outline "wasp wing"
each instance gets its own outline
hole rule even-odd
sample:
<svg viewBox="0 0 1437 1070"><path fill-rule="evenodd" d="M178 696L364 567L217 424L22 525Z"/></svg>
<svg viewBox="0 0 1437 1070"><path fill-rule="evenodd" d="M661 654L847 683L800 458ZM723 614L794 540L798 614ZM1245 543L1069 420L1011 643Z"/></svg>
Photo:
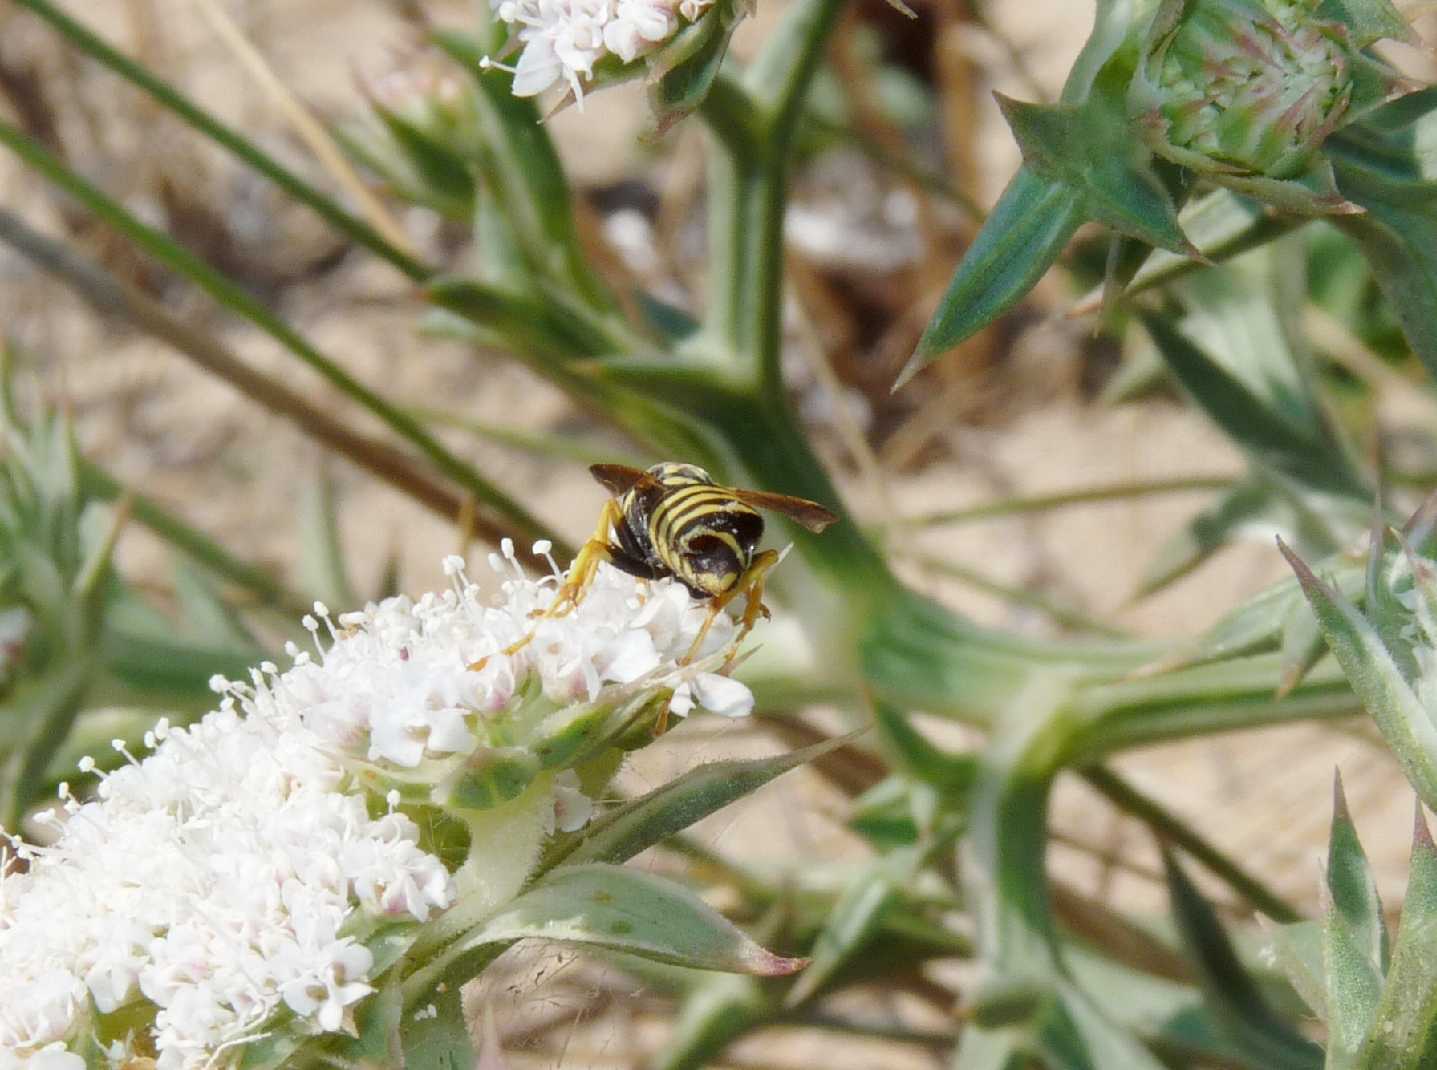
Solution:
<svg viewBox="0 0 1437 1070"><path fill-rule="evenodd" d="M811 532L820 533L839 518L826 508L813 501L797 497L745 489L725 488L737 499L751 506L780 514L796 522Z"/></svg>
<svg viewBox="0 0 1437 1070"><path fill-rule="evenodd" d="M589 470L594 479L615 497L619 497L640 484L656 482L653 477L643 470L620 464L602 463L591 465Z"/></svg>

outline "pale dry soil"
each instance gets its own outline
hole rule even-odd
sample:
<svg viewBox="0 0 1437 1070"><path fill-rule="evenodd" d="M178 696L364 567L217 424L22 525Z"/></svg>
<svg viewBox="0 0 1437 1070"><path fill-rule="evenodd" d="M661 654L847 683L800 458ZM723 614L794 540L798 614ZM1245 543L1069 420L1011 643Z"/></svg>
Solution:
<svg viewBox="0 0 1437 1070"><path fill-rule="evenodd" d="M48 389L71 407L90 455L246 555L285 567L295 556L294 501L311 485L322 459L304 437L156 344L99 321L62 290L0 252L0 319L41 360ZM1070 382L1082 325L1052 319L1025 333L1005 370L1009 412L948 434L949 455L914 474L890 475L880 497L858 476L840 476L849 506L868 524L982 502L999 494L1037 493L1121 480L1239 471L1239 457L1201 418L1171 401L1107 410L1079 400ZM1310 725L1195 741L1126 755L1116 765L1294 900L1312 907L1330 812L1330 780L1339 766L1388 905L1400 904L1412 801L1391 760L1357 727ZM1283 571L1266 537L1237 549L1155 598L1127 605L1138 568L1201 504L1203 496L1187 494L903 535L903 544L961 562L1015 586L1038 583L1071 604L1145 636L1190 636ZM504 426L553 431L583 426L565 399L522 369L415 332L414 302L402 282L377 265L350 266L290 291L284 311L320 348L392 397ZM510 969L483 980L475 1000L493 1005L501 1031L511 1038L568 1009L586 1009L579 1027L560 1026L512 1053L515 1066L630 1067L667 1029L639 985L555 951L517 956ZM272 0L233 6L285 82L326 117L357 109L351 71L383 71L400 28L386 7L326 1L292 6ZM798 771L702 824L697 833L710 846L757 864L801 857L835 865L862 859L862 848L841 826L844 802L808 771ZM1151 838L1075 783L1064 782L1053 801L1054 824L1067 842L1053 851L1053 870L1069 883L1138 910L1162 911L1164 899ZM388 555L398 554L405 588L416 592L442 584L439 557L457 548L452 528L340 463L343 536L360 589L372 587ZM154 47L167 73L205 103L295 159L305 159L272 107L181 0L154 0L150 12L163 15ZM250 195L258 236L287 248L324 247L315 223L296 213L269 215L270 194L234 183L234 171L161 116L133 130L133 167L92 177L133 194L132 207L145 210L143 169L170 154L193 157L195 181L219 197ZM557 464L459 437L451 441L540 515L577 540L587 534L603 498L579 465ZM639 124L634 96L620 89L556 118L551 126L580 183L609 182L655 164L634 140ZM1004 31L1053 92L1085 31L1091 5L1037 0L993 6ZM659 783L703 759L771 752L776 744L748 726L700 720L684 725L635 758L621 782L629 793ZM937 1065L919 1049L804 1036L745 1040L732 1055L736 1067L821 1060L833 1070ZM184 311L218 332L256 366L278 374L327 406L343 406L270 342L193 301ZM1042 630L1037 616L900 563L906 575L958 609L994 626ZM994 112L975 115L989 201L1017 158ZM7 160L0 160L0 198L50 228L57 203ZM121 544L122 568L162 588L170 567L165 550L134 530ZM118 40L130 40L141 4L95 4L72 4ZM914 1016L889 996L875 993L862 1010L897 1022ZM97 122L119 121L136 102L128 97L95 103ZM994 87L1021 94L1021 83L995 61ZM433 238L427 219L417 212L405 219L420 243ZM430 9L460 18L465 5L435 3ZM837 466L843 450L826 435L825 449ZM613 983L620 995L612 1004L595 998ZM765 3L752 36L780 5Z"/></svg>

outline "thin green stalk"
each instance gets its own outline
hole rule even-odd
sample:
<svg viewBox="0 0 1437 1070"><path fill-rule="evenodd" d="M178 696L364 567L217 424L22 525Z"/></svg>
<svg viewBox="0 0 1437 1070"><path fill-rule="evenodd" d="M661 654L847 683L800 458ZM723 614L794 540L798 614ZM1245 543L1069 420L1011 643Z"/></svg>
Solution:
<svg viewBox="0 0 1437 1070"><path fill-rule="evenodd" d="M918 1046L946 1052L951 1050L956 1040L957 1032L919 1030L884 1022L864 1022L806 1009L780 1015L773 1024L799 1026L847 1036Z"/></svg>
<svg viewBox="0 0 1437 1070"><path fill-rule="evenodd" d="M743 90L721 78L699 109L721 150L710 159L711 296L708 327L762 390L780 390L779 359L783 297L783 224L792 144L812 79L843 6L843 0L798 0L743 79Z"/></svg>
<svg viewBox="0 0 1437 1070"><path fill-rule="evenodd" d="M1115 638L1125 638L1122 631L1102 622L1082 611L1058 602L1039 592L1001 582L963 564L932 555L914 554L911 559L922 567L960 581L972 587L1010 602L1038 610L1057 623L1072 629Z"/></svg>
<svg viewBox="0 0 1437 1070"><path fill-rule="evenodd" d="M86 459L81 459L81 480L88 493L107 502L125 498L133 519L210 571L250 592L264 604L297 616L309 612L310 602L286 587L264 570L238 558L209 536L174 516L152 500L127 488L101 467Z"/></svg>
<svg viewBox="0 0 1437 1070"><path fill-rule="evenodd" d="M479 421L463 414L441 409L423 407L411 409L415 417L432 425L452 427L486 441L496 443L536 456L585 465L601 462L625 464L643 469L653 462L652 455L641 456L624 447L578 441L568 436L531 431Z"/></svg>
<svg viewBox="0 0 1437 1070"><path fill-rule="evenodd" d="M1131 748L1215 733L1303 721L1357 716L1363 710L1339 668L1330 662L1320 663L1306 675L1301 686L1280 700L1273 696L1284 666L1280 652L1224 661L1147 678L1125 679L1089 687L1076 695L1071 706L1076 720L1066 740L1063 761L1067 766L1087 766Z"/></svg>
<svg viewBox="0 0 1437 1070"><path fill-rule="evenodd" d="M381 257L413 281L424 281L433 271L393 245L367 223L344 209L333 199L300 178L242 134L215 118L175 88L117 50L46 0L18 0L22 5L50 24L79 49L146 92L215 143L230 151L241 161L276 184L280 189L302 202L342 234Z"/></svg>
<svg viewBox="0 0 1437 1070"><path fill-rule="evenodd" d="M949 526L1021 514L1046 511L1080 504L1101 504L1165 494L1227 489L1234 481L1234 477L1215 475L1196 475L1148 480L1125 481L1047 494L1007 498L964 509L934 512L909 518L904 523L914 526Z"/></svg>
<svg viewBox="0 0 1437 1070"><path fill-rule="evenodd" d="M720 70L709 92L700 104L699 112L709 130L721 143L729 156L742 160L753 157L759 150L762 139L759 104L740 80Z"/></svg>
<svg viewBox="0 0 1437 1070"><path fill-rule="evenodd" d="M1279 924L1300 921L1301 914L1278 894L1207 840L1189 824L1108 768L1093 766L1081 771L1081 775L1094 788L1125 813L1141 820L1159 837L1179 847L1248 900L1251 905Z"/></svg>
<svg viewBox="0 0 1437 1070"><path fill-rule="evenodd" d="M991 964L1000 992L996 999L1006 1002L1015 991L1046 987L1059 971L1058 934L1046 882L1047 810L1051 794L1054 744L1063 726L1052 717L1061 707L1064 683L1056 677L1036 684L1016 696L984 755L981 774L972 794L971 832L966 842L966 870L976 914L977 942L985 961Z"/></svg>
<svg viewBox="0 0 1437 1070"><path fill-rule="evenodd" d="M162 264L190 280L224 306L245 317L422 452L443 473L481 501L503 515L524 540L547 538L558 543L562 542L521 505L448 450L414 418L356 380L245 291L158 230L147 226L122 206L70 170L37 143L6 122L0 120L0 141L56 186L78 199L87 209L119 230Z"/></svg>
<svg viewBox="0 0 1437 1070"><path fill-rule="evenodd" d="M802 116L812 80L818 69L843 7L844 0L801 0L785 12L783 20L768 37L763 50L745 74L745 83L765 113L765 137L775 157L787 160L799 120Z"/></svg>
<svg viewBox="0 0 1437 1070"><path fill-rule="evenodd" d="M741 366L751 380L753 352L749 329L753 291L747 280L751 260L750 237L757 227L752 213L763 172L759 160L765 150L756 130L757 108L748 93L738 83L720 75L698 110L718 145L708 156L708 222L709 249L708 280L709 291L703 330L723 349L723 356Z"/></svg>
<svg viewBox="0 0 1437 1070"><path fill-rule="evenodd" d="M0 774L0 785L4 789L0 804L0 829L18 830L21 818L35 798L35 792L44 782L44 772L69 733L80 711L80 704L95 674L96 662L92 652L71 651L57 670L37 681L30 688L17 688L7 698L6 715L25 727L25 737L16 743Z"/></svg>
<svg viewBox="0 0 1437 1070"><path fill-rule="evenodd" d="M120 315L136 327L165 342L210 373L227 382L269 410L293 421L303 432L451 522L465 512L465 500L448 482L416 464L415 459L391 446L362 435L294 391L251 368L209 334L170 314L163 306L139 291L122 283L64 245L34 231L17 216L0 207L0 238L66 283L85 300L104 313ZM474 533L496 545L504 533L504 527L482 512L471 515Z"/></svg>

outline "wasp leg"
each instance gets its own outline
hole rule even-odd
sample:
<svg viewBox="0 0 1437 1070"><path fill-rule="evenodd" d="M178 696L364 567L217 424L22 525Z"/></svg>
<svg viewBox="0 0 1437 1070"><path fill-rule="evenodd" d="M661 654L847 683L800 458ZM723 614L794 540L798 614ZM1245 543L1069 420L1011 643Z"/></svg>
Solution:
<svg viewBox="0 0 1437 1070"><path fill-rule="evenodd" d="M592 581L600 563L611 560L612 552L609 546L610 532L622 521L623 517L617 502L611 499L603 507L595 533L581 548L570 567L567 580L560 588L549 608L537 616L548 618L564 616L576 607Z"/></svg>
<svg viewBox="0 0 1437 1070"><path fill-rule="evenodd" d="M582 599L601 562L609 560L613 557L607 541L612 526L623 518L615 501L605 502L595 534L583 545L571 564L568 577L558 591L554 600L546 610L532 613L533 617L544 619L564 616L573 610ZM525 636L499 651L506 656L511 656L526 647L535 637L536 629L531 629ZM468 666L471 671L481 671L490 659L486 656Z"/></svg>
<svg viewBox="0 0 1437 1070"><path fill-rule="evenodd" d="M731 602L741 594L746 596L745 609L740 622L739 630L732 643L734 651L761 618L767 618L769 614L762 601L766 573L778 562L780 555L776 550L766 550L754 557L749 566L732 586L711 600L709 612L694 641L681 663L688 663L695 658L717 616ZM723 668L731 668L732 656Z"/></svg>

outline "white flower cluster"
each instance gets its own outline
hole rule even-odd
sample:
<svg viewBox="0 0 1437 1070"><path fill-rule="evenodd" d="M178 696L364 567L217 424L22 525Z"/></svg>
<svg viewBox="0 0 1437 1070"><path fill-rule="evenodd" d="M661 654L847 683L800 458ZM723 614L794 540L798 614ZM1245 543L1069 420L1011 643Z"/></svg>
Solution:
<svg viewBox="0 0 1437 1070"><path fill-rule="evenodd" d="M752 695L741 682L682 664L709 612L677 580L641 581L603 564L576 608L560 617L537 617L555 598L559 572L536 582L525 575L507 539L503 555L491 555L490 564L504 579L498 604L489 605L463 572L464 560L454 556L444 562L454 587L413 601L402 596L339 617L335 628L321 606L316 607L334 642L316 658L295 649L293 668L257 681L244 700L254 708L279 713L294 711L335 749L359 759L412 769L425 759L472 753L483 744L483 719L534 702L541 713L579 702L597 702L667 686L675 691L669 709L681 717L696 705L727 716L744 716L752 710ZM698 656L725 649L734 639L734 621L720 613ZM304 623L317 634L322 620L310 617ZM505 652L532 634L532 639L511 653ZM547 553L548 545L540 542L535 553Z"/></svg>
<svg viewBox="0 0 1437 1070"><path fill-rule="evenodd" d="M156 1007L152 1031L135 1050L153 1050L161 1069L207 1066L260 1035L273 1014L285 1007L311 1032L348 1028L356 1002L371 991L372 955L358 940L365 917L423 921L455 900L455 882L437 859L420 850L415 823L397 811L373 818L351 768L356 761L412 770L424 760L471 753L483 745L485 722L523 710L542 716L576 702L622 701L667 688L675 715L699 706L734 717L749 713L753 697L742 684L683 661L708 612L676 581L641 582L604 565L578 606L562 618L534 619L555 597L558 574L536 582L523 575L509 543L490 562L505 578L499 604L486 605L457 557L445 561L453 589L414 601L400 596L332 621L322 605L305 624L316 635L316 656L291 647L288 671L265 662L246 685L217 679L221 707L187 729L159 725L145 740L154 753L126 764L101 780L95 801L80 804L62 787L65 820L52 847L16 844L8 858L0 854L0 1069L80 1070L85 1063L67 1047L81 1040L90 1020L142 999ZM578 828L591 812L571 773L554 781L547 827ZM734 623L720 614L700 655L724 649L734 638ZM484 859L469 860L482 879ZM531 642L506 652L532 631Z"/></svg>
<svg viewBox="0 0 1437 1070"><path fill-rule="evenodd" d="M369 915L420 920L452 902L452 883L443 865L417 847L418 828L400 813L370 819L363 795L342 793L343 771L297 718L241 717L230 699L191 728L170 731L163 721L152 735L155 751L103 778L94 801L81 805L66 794L64 830L52 848L18 847L0 883L0 1067L32 1062L39 1067L83 1067L80 1057L47 1047L74 1040L91 1011L103 1015L143 997L157 1008L151 1040L161 1067L202 1066L218 1051L249 1038L282 1005L324 1032L343 1028L354 1003L369 992L370 952L340 931L358 904Z"/></svg>
<svg viewBox="0 0 1437 1070"><path fill-rule="evenodd" d="M518 27L518 41L523 50L514 70L513 94L521 97L539 94L561 79L567 82L577 99L582 102L582 79L592 79L595 64L610 54L627 64L673 36L682 20L693 22L711 6L714 0L493 0L493 9L500 20Z"/></svg>

